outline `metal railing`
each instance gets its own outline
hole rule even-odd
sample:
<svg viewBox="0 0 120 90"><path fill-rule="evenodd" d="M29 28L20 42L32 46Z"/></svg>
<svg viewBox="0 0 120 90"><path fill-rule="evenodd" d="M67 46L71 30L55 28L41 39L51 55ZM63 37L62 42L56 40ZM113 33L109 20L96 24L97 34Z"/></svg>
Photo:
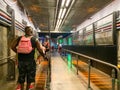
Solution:
<svg viewBox="0 0 120 90"><path fill-rule="evenodd" d="M3 65L7 65L7 75L6 78L7 80L15 80L15 76L17 76L15 75L15 56L8 56L8 57L2 58L0 59L0 67L2 67ZM7 59L7 60L6 59ZM6 60L6 61L5 61Z"/></svg>
<svg viewBox="0 0 120 90"><path fill-rule="evenodd" d="M47 54L48 61L47 74L45 82L45 90L50 90L50 86L51 78L51 54L50 50Z"/></svg>
<svg viewBox="0 0 120 90"><path fill-rule="evenodd" d="M88 90L91 90L90 84L90 80L91 68L91 61L93 61L104 64L113 68L112 71L112 75L111 73L112 77L112 90L115 90L115 69L117 72L117 81L118 79L117 84L117 90L120 90L120 71L118 67L114 65L103 61L99 59L94 58L86 55L75 52L70 50L64 49L62 50L65 52L67 52L77 55L77 66L78 64L78 56L81 56L87 58L89 63L88 64L88 70L89 68L88 73ZM77 69L77 75L78 73L78 67Z"/></svg>

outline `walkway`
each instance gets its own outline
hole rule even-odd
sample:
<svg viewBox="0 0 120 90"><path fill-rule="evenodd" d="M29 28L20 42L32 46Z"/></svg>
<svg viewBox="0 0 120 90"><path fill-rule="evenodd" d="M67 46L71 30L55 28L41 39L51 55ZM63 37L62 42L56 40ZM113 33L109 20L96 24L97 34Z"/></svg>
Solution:
<svg viewBox="0 0 120 90"><path fill-rule="evenodd" d="M51 71L52 69L51 74L51 78L52 76L51 81L51 90L85 90L88 88L86 87L82 84L82 82L78 76L69 68L71 67L68 67L66 63L62 59L59 55L59 54L56 53L56 55L53 55L55 56L51 58L52 62L51 60L51 68L52 66Z"/></svg>

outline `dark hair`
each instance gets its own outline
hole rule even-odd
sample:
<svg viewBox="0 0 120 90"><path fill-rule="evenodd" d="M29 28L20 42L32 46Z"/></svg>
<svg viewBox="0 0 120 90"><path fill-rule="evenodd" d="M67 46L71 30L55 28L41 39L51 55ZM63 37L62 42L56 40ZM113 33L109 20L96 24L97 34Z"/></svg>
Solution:
<svg viewBox="0 0 120 90"><path fill-rule="evenodd" d="M31 30L32 27L28 26L26 26L25 29L25 33L26 33Z"/></svg>

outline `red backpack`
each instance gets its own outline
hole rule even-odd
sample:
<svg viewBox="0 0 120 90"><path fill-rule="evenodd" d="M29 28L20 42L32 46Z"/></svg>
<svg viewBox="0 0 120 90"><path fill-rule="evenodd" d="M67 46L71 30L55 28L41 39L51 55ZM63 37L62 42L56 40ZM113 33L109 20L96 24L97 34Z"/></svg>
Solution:
<svg viewBox="0 0 120 90"><path fill-rule="evenodd" d="M17 52L20 53L24 54L28 54L33 50L31 42L31 38L33 37L28 37L22 36L17 47Z"/></svg>

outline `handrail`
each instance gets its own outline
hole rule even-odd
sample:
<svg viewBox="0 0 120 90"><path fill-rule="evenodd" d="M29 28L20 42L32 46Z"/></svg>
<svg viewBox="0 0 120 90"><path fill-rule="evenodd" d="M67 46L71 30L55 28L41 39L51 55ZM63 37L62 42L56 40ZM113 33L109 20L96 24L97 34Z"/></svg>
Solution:
<svg viewBox="0 0 120 90"><path fill-rule="evenodd" d="M8 59L16 56L14 55L15 56L10 56L0 59L0 61L4 61L2 60ZM7 63L8 61L2 63L0 63L0 67L1 66Z"/></svg>
<svg viewBox="0 0 120 90"><path fill-rule="evenodd" d="M75 52L70 50L65 49L61 49L68 52L73 53L77 55L82 56L89 59L88 61L92 60L93 61L94 61L107 65L116 69L117 73L118 85L118 90L120 90L120 84L119 86L120 80L120 71L118 67L114 65L103 61L99 59L94 58L86 55Z"/></svg>
<svg viewBox="0 0 120 90"><path fill-rule="evenodd" d="M0 67L4 66L2 65L8 64L7 68L8 66L7 71L7 75L6 79L9 80L15 80L15 60L14 59L16 55L12 56L10 56L3 58L0 59L0 61L1 61L5 60L6 61L0 63ZM4 59L8 59L6 60Z"/></svg>
<svg viewBox="0 0 120 90"><path fill-rule="evenodd" d="M47 90L50 90L50 86L51 78L51 55L50 51L48 52L47 53L48 62L47 73L45 85L45 88L47 88Z"/></svg>

